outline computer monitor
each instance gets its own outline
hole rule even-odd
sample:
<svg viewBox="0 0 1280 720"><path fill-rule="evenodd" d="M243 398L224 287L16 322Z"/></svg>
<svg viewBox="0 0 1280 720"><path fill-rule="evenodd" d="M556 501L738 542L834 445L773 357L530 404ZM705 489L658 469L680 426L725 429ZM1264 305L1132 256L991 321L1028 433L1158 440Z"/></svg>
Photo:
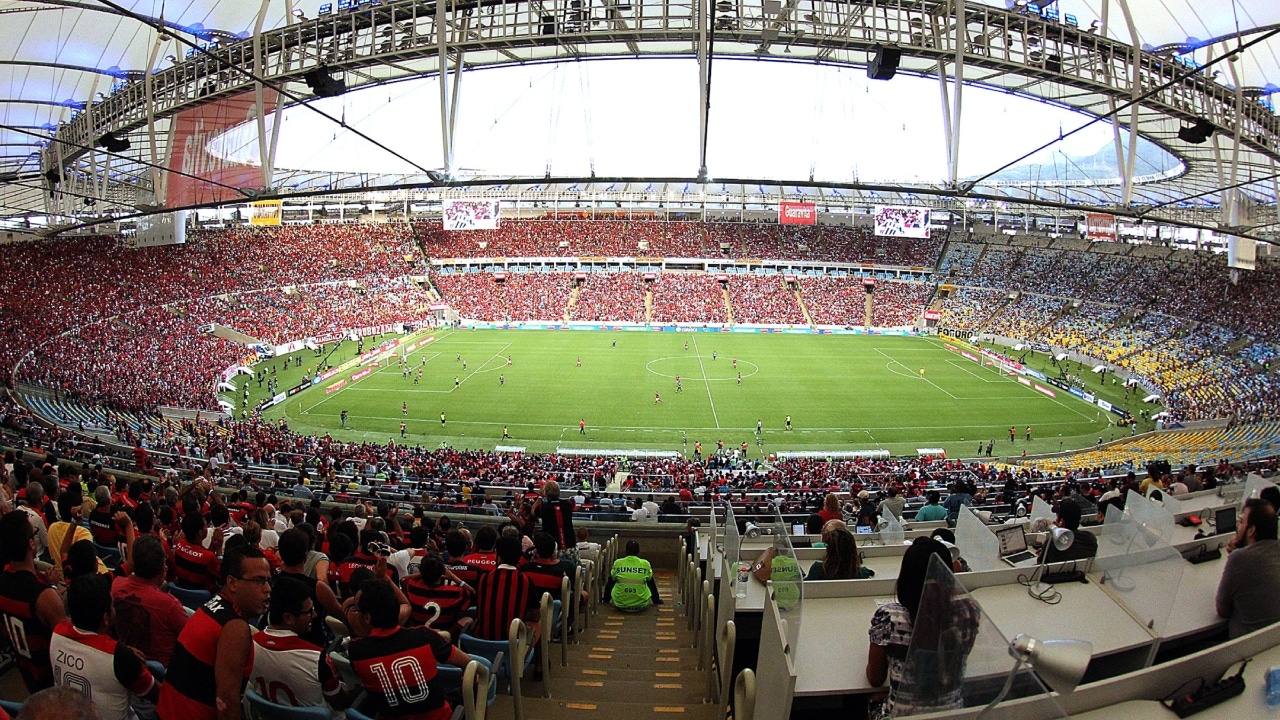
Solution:
<svg viewBox="0 0 1280 720"><path fill-rule="evenodd" d="M1236 508L1233 506L1229 506L1220 508L1215 511L1215 532L1218 534L1235 534L1237 531L1237 525Z"/></svg>
<svg viewBox="0 0 1280 720"><path fill-rule="evenodd" d="M873 532L873 528L870 526L864 525L856 526L856 534L870 534Z"/></svg>
<svg viewBox="0 0 1280 720"><path fill-rule="evenodd" d="M805 534L805 525L802 523L792 524L792 535L800 536Z"/></svg>
<svg viewBox="0 0 1280 720"><path fill-rule="evenodd" d="M1002 557L1025 551L1027 547L1024 528L1021 523L998 528L994 530L999 544L998 555Z"/></svg>

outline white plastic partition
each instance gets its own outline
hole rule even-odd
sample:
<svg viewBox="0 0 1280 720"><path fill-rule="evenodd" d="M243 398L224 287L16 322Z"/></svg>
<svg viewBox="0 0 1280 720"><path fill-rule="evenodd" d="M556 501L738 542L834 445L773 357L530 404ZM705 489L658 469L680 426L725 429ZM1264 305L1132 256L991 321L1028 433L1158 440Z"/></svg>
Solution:
<svg viewBox="0 0 1280 720"><path fill-rule="evenodd" d="M957 546L972 571L984 571L1002 568L999 559L999 543L991 529L967 506L961 506L955 530Z"/></svg>
<svg viewBox="0 0 1280 720"><path fill-rule="evenodd" d="M796 673L794 667L794 651L787 639L789 632L786 620L780 615L776 602L766 601L762 619L761 634L756 670L758 676L768 680L757 685L755 716L759 718L784 719L790 716L796 681Z"/></svg>
<svg viewBox="0 0 1280 720"><path fill-rule="evenodd" d="M1029 517L1033 521L1040 518L1044 518L1053 521L1056 517L1051 505L1040 497L1035 495L1032 505Z"/></svg>
<svg viewBox="0 0 1280 720"><path fill-rule="evenodd" d="M787 639L788 644L793 650L797 647L801 624L803 604L803 573L784 520L779 509L775 506L774 531L774 548L776 552L771 564L770 585L770 598L778 608L780 616L786 621Z"/></svg>
<svg viewBox="0 0 1280 720"><path fill-rule="evenodd" d="M1134 495L1126 502L1137 513L1128 517L1113 506L1109 507L1107 522L1090 530L1098 535L1098 552L1092 564L1092 573L1117 601L1126 606L1136 619L1157 635L1163 634L1173 608L1186 563L1182 556L1169 542L1171 535L1162 535L1159 530L1160 515L1152 515L1144 506L1155 507L1144 498Z"/></svg>

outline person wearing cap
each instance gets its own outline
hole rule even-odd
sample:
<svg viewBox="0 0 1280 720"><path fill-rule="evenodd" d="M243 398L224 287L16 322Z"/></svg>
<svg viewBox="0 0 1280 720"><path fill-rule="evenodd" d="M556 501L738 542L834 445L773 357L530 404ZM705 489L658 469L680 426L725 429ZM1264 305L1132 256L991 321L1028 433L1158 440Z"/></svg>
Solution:
<svg viewBox="0 0 1280 720"><path fill-rule="evenodd" d="M1092 558L1097 554L1097 538L1091 533L1079 528L1082 510L1079 504L1065 498L1059 505L1054 526L1069 529L1073 534L1073 542L1066 550L1059 550L1052 541L1051 537L1045 544L1041 552L1041 563L1049 563Z"/></svg>

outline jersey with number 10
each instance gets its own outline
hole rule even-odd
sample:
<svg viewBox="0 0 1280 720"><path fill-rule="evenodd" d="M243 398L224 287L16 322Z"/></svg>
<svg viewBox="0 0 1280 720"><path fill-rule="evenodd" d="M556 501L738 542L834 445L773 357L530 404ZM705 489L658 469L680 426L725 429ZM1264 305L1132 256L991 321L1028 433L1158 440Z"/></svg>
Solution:
<svg viewBox="0 0 1280 720"><path fill-rule="evenodd" d="M435 631L425 628L372 629L370 636L352 641L348 658L373 702L373 709L378 717L411 720L449 720L452 712L439 677L437 663L447 660L452 654L451 644Z"/></svg>
<svg viewBox="0 0 1280 720"><path fill-rule="evenodd" d="M15 652L18 666L29 693L34 693L53 686L53 681L49 649L53 629L41 620L36 609L37 601L41 593L50 587L42 582L35 574L29 571L10 572L6 570L0 573L0 620Z"/></svg>

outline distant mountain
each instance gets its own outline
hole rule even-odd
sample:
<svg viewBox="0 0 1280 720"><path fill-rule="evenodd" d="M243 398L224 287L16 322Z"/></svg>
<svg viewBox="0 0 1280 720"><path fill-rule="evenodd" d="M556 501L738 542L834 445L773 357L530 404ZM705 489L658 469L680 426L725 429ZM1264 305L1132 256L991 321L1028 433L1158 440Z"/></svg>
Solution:
<svg viewBox="0 0 1280 720"><path fill-rule="evenodd" d="M992 176L989 180L1054 182L1058 181L1118 179L1121 175L1117 162L1113 143L1106 143L1096 152L1088 156L1076 156L1055 154L1050 162L1042 162L1031 160L1004 170ZM1150 141L1140 138L1135 167L1136 175L1153 174L1175 166L1177 161L1168 153Z"/></svg>

